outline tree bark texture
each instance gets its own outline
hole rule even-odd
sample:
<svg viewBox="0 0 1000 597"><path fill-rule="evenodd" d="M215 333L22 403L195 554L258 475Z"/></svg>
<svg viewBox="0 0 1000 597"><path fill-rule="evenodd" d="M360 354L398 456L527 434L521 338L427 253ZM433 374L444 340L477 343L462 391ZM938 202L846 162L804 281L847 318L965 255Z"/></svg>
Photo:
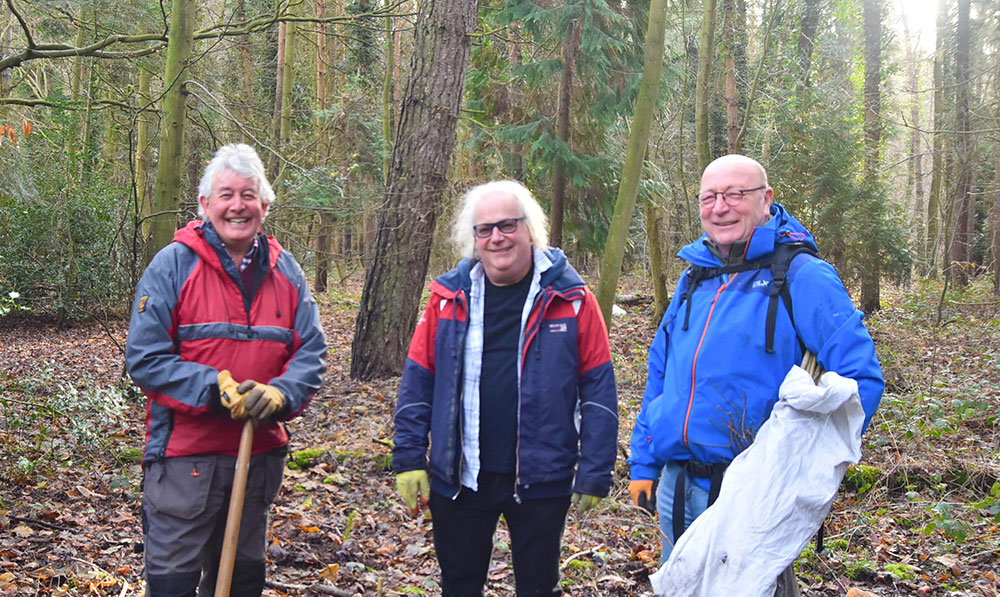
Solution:
<svg viewBox="0 0 1000 597"><path fill-rule="evenodd" d="M273 182L278 174L279 166L278 154L281 149L281 129L282 121L281 116L283 107L282 103L284 98L283 91L287 29L287 22L279 22L278 27L277 50L275 73L275 84L274 107L272 115L271 132L271 140L272 150L267 161L268 178Z"/></svg>
<svg viewBox="0 0 1000 597"><path fill-rule="evenodd" d="M186 91L184 87L188 74L188 61L192 53L193 45L195 1L191 0L174 0L172 8L164 80L165 91L163 97L161 111L161 127L156 180L153 203L152 233L148 243L145 258L146 265L158 251L172 241L177 226L178 214L182 200L180 190L184 161L184 123L186 111Z"/></svg>
<svg viewBox="0 0 1000 597"><path fill-rule="evenodd" d="M716 0L704 0L703 9L703 18L699 44L699 57L696 84L695 107L695 137L696 153L699 173L703 171L712 160L712 154L709 138L709 90L714 52L714 32Z"/></svg>
<svg viewBox="0 0 1000 597"><path fill-rule="evenodd" d="M993 272L994 294L1000 296L1000 144L996 148L996 161L994 183L994 200L991 215ZM994 97L1000 100L1000 54L996 54L995 58L994 87ZM1000 123L1000 102L996 103L995 122Z"/></svg>
<svg viewBox="0 0 1000 597"><path fill-rule="evenodd" d="M660 85L664 47L667 0L652 0L650 4L649 17L644 50L644 63L639 92L630 128L626 156L615 206L601 263L596 297L601 308L608 332L612 324L612 309L617 291L629 226L634 214L640 180L649 138L649 133Z"/></svg>
<svg viewBox="0 0 1000 597"><path fill-rule="evenodd" d="M877 209L880 199L875 197L878 186L878 173L880 165L881 123L881 37L882 5L881 0L863 0L864 64L864 103L863 125L865 141L864 168L865 187L871 196L869 204L869 215L874 218L880 216ZM877 235L870 235L866 242L868 265L862 272L861 281L861 310L870 315L880 308L880 277L879 240Z"/></svg>
<svg viewBox="0 0 1000 597"><path fill-rule="evenodd" d="M475 29L477 4L474 0L428 0L421 4L414 32L414 47L394 145L385 201L379 211L373 259L367 271L352 347L351 377L357 379L370 379L400 374L405 360L409 339L416 322L419 301L425 281L438 208L447 183L447 173L455 139L455 131L469 59L471 34Z"/></svg>
<svg viewBox="0 0 1000 597"><path fill-rule="evenodd" d="M658 323L665 312L669 300L664 271L664 259L663 240L660 230L660 222L659 207L650 199L644 203L644 211L646 223L647 239L649 250L650 276L654 295L654 310L652 321Z"/></svg>
<svg viewBox="0 0 1000 597"><path fill-rule="evenodd" d="M947 259L948 246L937 243L939 234L942 190L945 186L944 147L945 136L943 132L945 117L944 73L945 53L945 42L948 8L948 0L939 0L936 22L936 31L935 52L933 66L933 117L931 182L927 202L927 239L924 260L927 264L929 276L937 277L938 247L944 246L943 258Z"/></svg>
<svg viewBox="0 0 1000 597"><path fill-rule="evenodd" d="M135 188L137 208L142 238L147 238L151 231L151 222L149 217L152 212L151 193L148 174L150 155L150 138L151 118L150 113L151 103L151 72L145 68L141 68L139 73L138 88L138 110L135 155Z"/></svg>
<svg viewBox="0 0 1000 597"><path fill-rule="evenodd" d="M740 76L745 79L746 59L745 45L746 47L745 4L742 11L736 0L724 0L724 36L725 40L724 61L725 80L724 85L724 95L726 107L727 154L740 153L741 149L740 131L741 127L741 112L740 101L741 93Z"/></svg>
<svg viewBox="0 0 1000 597"><path fill-rule="evenodd" d="M582 34L582 21L578 18L572 20L568 25L567 36L563 46L563 67L558 96L556 119L557 135L569 152L570 128L570 117L573 80ZM550 245L558 247L562 246L562 236L567 182L565 161L557 156L554 163L551 202L549 218L550 222Z"/></svg>
<svg viewBox="0 0 1000 597"><path fill-rule="evenodd" d="M975 200L971 193L972 163L972 140L970 136L969 88L970 0L958 0L958 16L956 32L955 77L955 122L956 140L955 155L956 181L954 199L954 232L950 253L952 263L949 267L952 282L960 287L968 284L968 277L964 265L970 261L974 228Z"/></svg>

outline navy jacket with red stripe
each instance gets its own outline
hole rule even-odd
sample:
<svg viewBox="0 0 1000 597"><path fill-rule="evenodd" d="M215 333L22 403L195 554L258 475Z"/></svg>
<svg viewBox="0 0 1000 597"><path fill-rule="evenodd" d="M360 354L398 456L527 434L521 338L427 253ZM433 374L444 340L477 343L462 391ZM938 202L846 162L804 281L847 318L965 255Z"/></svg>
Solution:
<svg viewBox="0 0 1000 597"><path fill-rule="evenodd" d="M519 395L517 491L530 490L532 484L573 480L574 492L604 497L609 492L617 449L618 410L615 380L603 317L595 298L559 249L551 248L545 252L554 265L541 274L540 289L525 325ZM449 496L457 494L461 483L463 363L473 260L463 259L454 270L436 279L430 286L431 296L411 340L396 405L393 463L396 472L423 469L429 465L433 490Z"/></svg>

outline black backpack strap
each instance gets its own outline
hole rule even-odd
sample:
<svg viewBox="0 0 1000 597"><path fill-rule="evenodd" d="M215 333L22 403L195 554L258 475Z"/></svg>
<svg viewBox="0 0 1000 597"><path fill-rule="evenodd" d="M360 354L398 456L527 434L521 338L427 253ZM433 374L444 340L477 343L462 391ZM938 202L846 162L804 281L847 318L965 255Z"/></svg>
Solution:
<svg viewBox="0 0 1000 597"><path fill-rule="evenodd" d="M818 258L817 253L810 247L802 243L782 243L777 245L771 256L770 267L773 279L765 324L765 351L769 354L774 354L774 340L776 321L778 297L782 298L791 323L795 327L790 290L787 281L787 273L791 260L800 253L807 253ZM800 337L795 333L804 353L805 347Z"/></svg>
<svg viewBox="0 0 1000 597"><path fill-rule="evenodd" d="M710 487L707 505L711 506L716 500L720 492L722 480L729 463L719 463L707 464L692 460L676 461L682 469L675 482L672 509L672 520L673 540L675 544L686 528L685 511L686 500L685 495L686 478L689 474L693 477L710 479Z"/></svg>

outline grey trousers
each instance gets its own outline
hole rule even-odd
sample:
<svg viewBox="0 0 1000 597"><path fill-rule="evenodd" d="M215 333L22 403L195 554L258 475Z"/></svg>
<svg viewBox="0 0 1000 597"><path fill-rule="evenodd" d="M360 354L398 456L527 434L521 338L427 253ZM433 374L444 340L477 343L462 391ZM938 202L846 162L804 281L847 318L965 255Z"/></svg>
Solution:
<svg viewBox="0 0 1000 597"><path fill-rule="evenodd" d="M216 454L169 458L147 464L143 481L143 518L145 570L150 597L158 595L193 595L195 586L201 584L201 594L212 595L220 556L235 468L235 457ZM263 587L263 578L268 511L279 491L284 469L286 448L252 456L235 560L234 579L246 577L246 581L261 588L249 591L258 595ZM158 592L157 586L170 587Z"/></svg>

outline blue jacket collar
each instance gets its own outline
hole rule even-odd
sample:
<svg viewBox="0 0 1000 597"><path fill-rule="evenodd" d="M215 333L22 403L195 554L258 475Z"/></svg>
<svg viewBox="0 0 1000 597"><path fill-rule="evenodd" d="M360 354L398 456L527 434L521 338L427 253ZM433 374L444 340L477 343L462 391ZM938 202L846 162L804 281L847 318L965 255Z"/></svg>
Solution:
<svg viewBox="0 0 1000 597"><path fill-rule="evenodd" d="M782 205L772 201L770 212L771 217L767 222L755 228L748 242L746 260L758 259L773 252L776 244L798 242L803 243L814 250L818 249L812 236L801 223L788 213ZM677 254L678 257L696 265L707 267L717 267L724 264L704 245L710 240L704 232L697 240L681 248Z"/></svg>

